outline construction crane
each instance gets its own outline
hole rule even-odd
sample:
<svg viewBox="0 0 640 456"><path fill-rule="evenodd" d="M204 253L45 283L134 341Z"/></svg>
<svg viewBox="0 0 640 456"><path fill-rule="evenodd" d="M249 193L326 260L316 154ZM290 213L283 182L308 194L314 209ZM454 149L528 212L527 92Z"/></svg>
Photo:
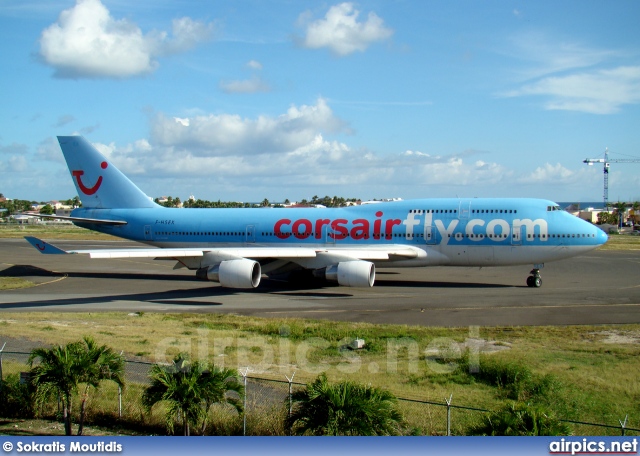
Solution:
<svg viewBox="0 0 640 456"><path fill-rule="evenodd" d="M604 206L606 211L610 210L609 209L608 194L608 180L609 168L611 163L640 163L640 159L609 159L608 154L608 148L606 148L604 154L604 158L596 159L585 159L583 162L591 166L595 163L603 163L604 177Z"/></svg>

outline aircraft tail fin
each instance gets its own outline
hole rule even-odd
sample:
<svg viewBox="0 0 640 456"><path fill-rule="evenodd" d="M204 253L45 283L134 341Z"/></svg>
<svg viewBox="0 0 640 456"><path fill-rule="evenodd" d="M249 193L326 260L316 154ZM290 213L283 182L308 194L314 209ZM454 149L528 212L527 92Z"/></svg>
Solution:
<svg viewBox="0 0 640 456"><path fill-rule="evenodd" d="M88 141L83 136L58 136L58 140L82 204L84 208L110 209L125 208L149 208L158 206L122 173Z"/></svg>

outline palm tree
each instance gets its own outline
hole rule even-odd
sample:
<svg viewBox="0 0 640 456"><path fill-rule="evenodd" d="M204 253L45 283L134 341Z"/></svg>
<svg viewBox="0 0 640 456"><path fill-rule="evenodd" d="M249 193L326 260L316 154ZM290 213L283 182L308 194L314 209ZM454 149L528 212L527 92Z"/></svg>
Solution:
<svg viewBox="0 0 640 456"><path fill-rule="evenodd" d="M48 203L40 209L39 213L42 214L51 215L55 213L55 209Z"/></svg>
<svg viewBox="0 0 640 456"><path fill-rule="evenodd" d="M210 366L210 368L202 373L200 380L202 391L203 405L205 413L201 428L201 435L205 434L209 409L216 403L227 403L234 407L238 413L242 413L243 408L241 399L244 393L244 386L238 380L238 371L226 368L219 368L215 366ZM236 397L227 395L230 392L236 392Z"/></svg>
<svg viewBox="0 0 640 456"><path fill-rule="evenodd" d="M616 218L618 227L622 227L624 220L624 215L626 211L627 207L627 204L623 202L618 202L614 204L613 205L617 216Z"/></svg>
<svg viewBox="0 0 640 456"><path fill-rule="evenodd" d="M640 206L640 202L638 201L636 201L632 203L633 216L634 226L637 224L640 218L639 216Z"/></svg>
<svg viewBox="0 0 640 456"><path fill-rule="evenodd" d="M143 403L149 412L157 402L166 402L167 408L165 419L168 431L173 434L175 419L181 420L184 436L190 435L190 427L200 424L203 435L206 428L208 412L213 403L228 402L238 410L242 412L242 405L238 399L226 396L228 392L234 391L241 396L245 388L237 381L238 373L232 369L220 369L205 362L196 361L192 363L187 360L185 355L178 355L170 366L154 365L150 371L151 384L145 391L143 397Z"/></svg>
<svg viewBox="0 0 640 456"><path fill-rule="evenodd" d="M65 430L65 435L71 435L72 395L77 392L80 384L86 384L81 403L80 425L78 431L78 435L82 435L85 410L88 393L90 387L98 388L100 382L105 379L113 380L121 386L123 385L124 362L123 358L104 345L100 347L89 337L85 337L82 342L72 342L64 346L60 345L49 349L45 348L34 349L31 353L29 359L31 380L36 389L35 395L36 403L41 404L52 398L60 397L62 401ZM36 359L39 363L33 366Z"/></svg>
<svg viewBox="0 0 640 456"><path fill-rule="evenodd" d="M483 416L482 423L473 427L468 431L468 435L515 436L546 436L571 435L570 429L567 424L560 422L552 413L541 408L529 404L512 402L501 409Z"/></svg>
<svg viewBox="0 0 640 456"><path fill-rule="evenodd" d="M321 374L313 383L308 384L304 390L298 391L293 394L294 408L288 423L295 435L358 435L362 436L381 435L395 435L400 434L402 422L402 416L396 408L396 398L388 391L373 387L350 382L343 382L330 385L325 374Z"/></svg>
<svg viewBox="0 0 640 456"><path fill-rule="evenodd" d="M85 386L81 401L80 415L78 435L82 435L89 389L92 387L97 389L102 380L113 380L120 388L124 387L124 358L105 345L98 346L94 340L89 337L84 337L85 344L81 353L83 366L89 366L84 371L81 381Z"/></svg>

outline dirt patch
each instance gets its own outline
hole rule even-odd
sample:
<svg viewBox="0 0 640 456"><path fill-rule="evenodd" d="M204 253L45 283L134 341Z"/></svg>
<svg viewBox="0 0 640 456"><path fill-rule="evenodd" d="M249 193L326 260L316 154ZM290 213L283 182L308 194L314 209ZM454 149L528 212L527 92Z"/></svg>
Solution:
<svg viewBox="0 0 640 456"><path fill-rule="evenodd" d="M600 342L610 344L640 344L640 331L600 331L600 332L591 333L600 336L604 336L604 339Z"/></svg>
<svg viewBox="0 0 640 456"><path fill-rule="evenodd" d="M490 354L512 349L511 348L511 344L506 342L490 341L483 339L479 339L469 338L463 344L459 344L462 349L468 349L479 353L486 354Z"/></svg>
<svg viewBox="0 0 640 456"><path fill-rule="evenodd" d="M4 435L23 436L61 436L65 434L63 422L34 419L0 419L0 434ZM114 430L93 426L89 426L85 425L83 435L92 436L123 435L137 435L137 433L121 429ZM74 432L78 429L75 423L72 428Z"/></svg>

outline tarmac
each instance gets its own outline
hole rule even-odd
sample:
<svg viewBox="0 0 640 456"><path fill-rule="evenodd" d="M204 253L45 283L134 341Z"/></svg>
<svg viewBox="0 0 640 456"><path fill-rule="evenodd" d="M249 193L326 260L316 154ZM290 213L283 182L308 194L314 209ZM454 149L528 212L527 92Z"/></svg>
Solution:
<svg viewBox="0 0 640 456"><path fill-rule="evenodd" d="M586 325L640 323L640 250L596 251L571 259L547 264L541 272L543 283L541 288L528 288L525 281L532 266L480 268L439 267L408 269L378 269L374 287L365 289L331 286L321 283L296 283L263 279L258 289L246 291L225 289L214 283L197 280L193 271L173 270L174 262L139 259L94 259L77 255L42 255L22 239L0 239L0 276L14 276L33 281L37 286L25 289L0 291L0 312L31 311L66 312L163 312L228 313L260 317L294 317L359 322L437 326ZM52 241L64 249L101 248L127 248L138 244L129 242L85 241Z"/></svg>

